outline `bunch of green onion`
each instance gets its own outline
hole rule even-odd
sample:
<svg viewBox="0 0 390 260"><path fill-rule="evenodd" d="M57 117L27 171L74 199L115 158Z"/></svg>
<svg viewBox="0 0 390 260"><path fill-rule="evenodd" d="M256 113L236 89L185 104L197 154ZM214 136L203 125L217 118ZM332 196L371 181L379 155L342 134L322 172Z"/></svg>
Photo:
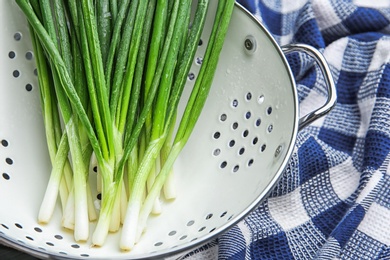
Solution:
<svg viewBox="0 0 390 260"><path fill-rule="evenodd" d="M84 0L15 0L28 19L36 61L48 150L52 165L52 171L40 209L38 219L41 224L49 222L59 196L62 207L62 226L73 231L76 242L89 240L89 221L97 221L91 240L93 246L102 246L109 232L116 232L122 227L120 246L121 250L131 250L141 236L150 213L160 211L159 195L164 186L166 200L176 197L171 181L173 164L189 138L206 100L214 75L234 5L234 0L219 0L212 30L199 74L192 90L182 117L177 119L177 109L202 33L210 0ZM89 172L97 164L97 192L101 193L101 203L98 215L92 196ZM176 120L180 120L175 132ZM196 10L192 16L191 9Z"/></svg>

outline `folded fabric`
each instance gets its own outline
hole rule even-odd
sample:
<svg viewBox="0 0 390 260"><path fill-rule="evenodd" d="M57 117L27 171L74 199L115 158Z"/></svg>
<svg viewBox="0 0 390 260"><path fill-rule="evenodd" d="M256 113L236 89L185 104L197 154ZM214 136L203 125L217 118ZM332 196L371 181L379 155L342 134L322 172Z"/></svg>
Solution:
<svg viewBox="0 0 390 260"><path fill-rule="evenodd" d="M324 118L299 131L295 151L281 178L269 197L244 220L214 241L186 255L184 259L390 259L390 70L390 0L312 0L282 1L262 0L242 0L238 1L257 17L271 33L280 45L296 42L309 44L322 51L331 68L337 88L338 102L336 107ZM301 115L311 111L326 100L325 84L317 67L304 55L288 55L288 60L297 82ZM259 68L252 73L262 73Z"/></svg>

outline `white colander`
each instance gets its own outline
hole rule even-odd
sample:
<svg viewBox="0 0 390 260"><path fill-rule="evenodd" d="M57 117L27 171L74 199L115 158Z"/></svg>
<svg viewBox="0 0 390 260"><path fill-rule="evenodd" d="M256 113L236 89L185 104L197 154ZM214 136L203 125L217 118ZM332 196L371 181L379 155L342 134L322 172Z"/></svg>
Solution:
<svg viewBox="0 0 390 260"><path fill-rule="evenodd" d="M61 211L59 204L50 224L44 225L37 224L37 215L50 173L51 166L47 151L38 90L35 64L26 20L14 1L0 1L0 150L0 237L2 242L40 258L65 259L131 259L176 257L186 251L201 245L216 237L242 219L263 200L278 179L286 165L293 150L298 130L329 111L336 101L333 81L325 60L315 49L305 45L291 45L281 49L258 21L238 4L235 8L216 75L207 103L190 140L174 166L178 191L178 198L172 202L164 202L162 215L149 217L147 230L141 240L131 252L120 252L118 244L119 234L110 234L105 245L100 248L92 248L89 243L75 243L73 235L60 227ZM299 119L297 96L294 79L283 54L298 50L315 58L323 74L328 90L328 100L324 106ZM189 89L195 81L208 38L202 38L204 44L200 46L187 83ZM218 1L211 1L208 18L206 22L205 35L211 30L212 17ZM96 174L91 172L91 180Z"/></svg>

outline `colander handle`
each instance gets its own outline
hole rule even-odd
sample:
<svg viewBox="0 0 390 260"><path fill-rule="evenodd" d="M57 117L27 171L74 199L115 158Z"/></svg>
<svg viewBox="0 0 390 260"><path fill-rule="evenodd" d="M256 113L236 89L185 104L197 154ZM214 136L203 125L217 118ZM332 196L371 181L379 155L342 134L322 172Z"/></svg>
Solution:
<svg viewBox="0 0 390 260"><path fill-rule="evenodd" d="M309 45L305 44L290 44L282 47L282 51L286 54L293 52L302 52L308 55L314 59L317 63L324 77L325 82L327 87L328 95L326 103L322 106L315 110L300 118L298 125L300 131L303 128L319 118L325 115L336 105L337 99L336 89L335 85L330 69L326 60L322 53L313 47Z"/></svg>

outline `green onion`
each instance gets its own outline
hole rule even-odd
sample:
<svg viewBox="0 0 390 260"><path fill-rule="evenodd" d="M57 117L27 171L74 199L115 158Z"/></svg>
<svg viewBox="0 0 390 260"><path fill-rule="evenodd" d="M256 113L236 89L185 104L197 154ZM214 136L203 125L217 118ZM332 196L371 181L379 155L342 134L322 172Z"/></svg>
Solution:
<svg viewBox="0 0 390 260"><path fill-rule="evenodd" d="M194 103L186 107L186 108L171 150L161 171L157 177L152 188L147 197L140 212L139 220L140 222L137 226L137 236L139 237L143 231L147 218L151 211L155 199L160 192L171 169L173 164L188 140L204 105L212 83L213 78L218 62L219 55L222 49L225 37L234 5L234 0L229 0L225 1L219 1L219 3L216 17L210 39L199 75L196 81L195 86L191 94L190 99L195 99ZM191 120L185 121L182 120L187 118L191 118ZM221 17L217 14L221 12ZM181 131L180 129L185 129Z"/></svg>
<svg viewBox="0 0 390 260"><path fill-rule="evenodd" d="M52 166L47 188L39 212L38 221L45 223L50 221L59 195L62 207L62 227L73 231L76 242L89 240L89 222L98 219L91 238L92 246L103 246L109 232L117 232L123 223L119 247L123 250L131 250L139 238L154 204L156 213L162 210L158 197L163 186L166 199L172 199L176 196L173 179L172 166L190 136L208 95L228 25L234 0L219 1L214 25L201 69L182 118L178 117L177 110L189 71L193 63L208 11L209 0L180 0L176 1L160 0L103 0L99 1L89 0L82 1L70 0L15 0L28 19L38 70L38 77L48 151ZM98 215L96 211L89 182L89 178L97 178L96 192L102 193ZM97 174L90 176L90 170L97 166ZM196 5L196 11L192 18L191 11ZM176 131L176 120L181 121Z"/></svg>

